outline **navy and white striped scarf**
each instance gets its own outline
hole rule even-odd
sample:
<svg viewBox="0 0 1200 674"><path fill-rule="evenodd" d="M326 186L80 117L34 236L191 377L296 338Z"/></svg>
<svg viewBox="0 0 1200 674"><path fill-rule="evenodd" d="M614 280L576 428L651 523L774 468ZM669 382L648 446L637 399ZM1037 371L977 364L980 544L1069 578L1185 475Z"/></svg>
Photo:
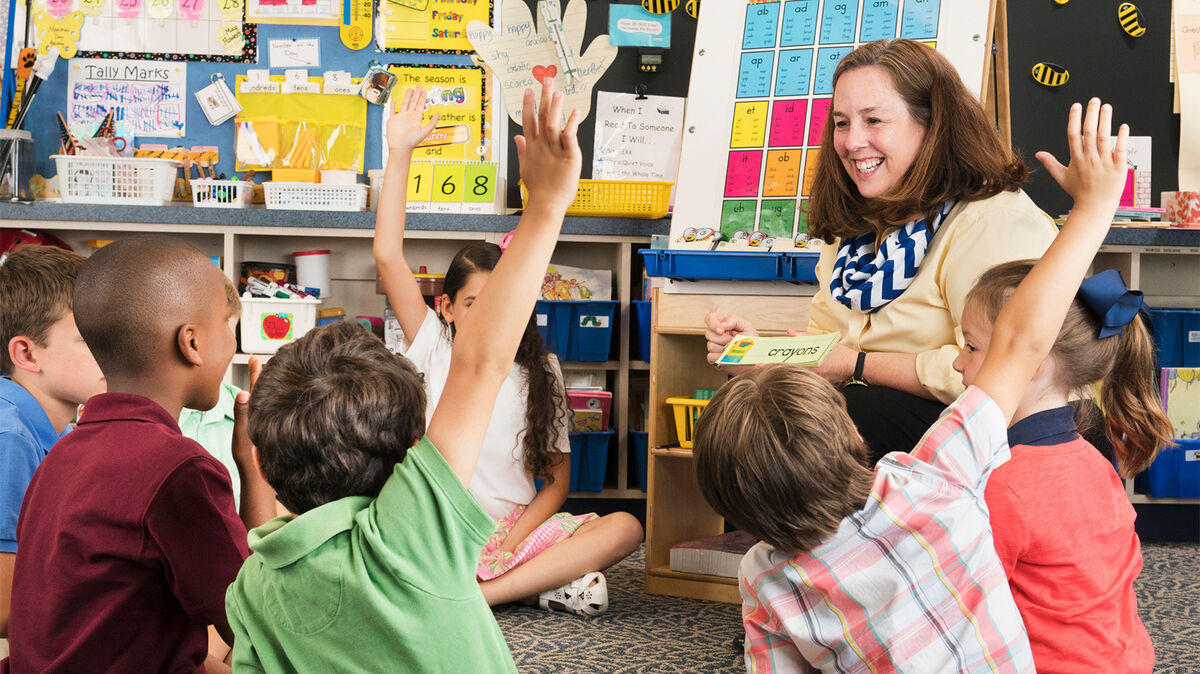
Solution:
<svg viewBox="0 0 1200 674"><path fill-rule="evenodd" d="M915 276L926 253L930 241L956 202L951 200L945 203L930 223L924 218L911 222L885 237L880 245L876 247L876 234L872 232L841 242L829 287L834 299L853 310L868 313L876 312L907 289Z"/></svg>

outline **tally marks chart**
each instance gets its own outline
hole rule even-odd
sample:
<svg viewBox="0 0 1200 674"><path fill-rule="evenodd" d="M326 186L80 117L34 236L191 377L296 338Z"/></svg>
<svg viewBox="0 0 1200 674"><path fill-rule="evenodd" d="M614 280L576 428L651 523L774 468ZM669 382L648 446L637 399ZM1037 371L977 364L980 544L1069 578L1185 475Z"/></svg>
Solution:
<svg viewBox="0 0 1200 674"><path fill-rule="evenodd" d="M768 236L792 238L807 231L804 213L832 95L832 77L838 63L858 45L881 39L901 37L927 42L948 57L977 97L983 81L991 0L726 0L702 4L697 30L671 238L673 243L688 227L719 229L727 242L736 231L762 231Z"/></svg>

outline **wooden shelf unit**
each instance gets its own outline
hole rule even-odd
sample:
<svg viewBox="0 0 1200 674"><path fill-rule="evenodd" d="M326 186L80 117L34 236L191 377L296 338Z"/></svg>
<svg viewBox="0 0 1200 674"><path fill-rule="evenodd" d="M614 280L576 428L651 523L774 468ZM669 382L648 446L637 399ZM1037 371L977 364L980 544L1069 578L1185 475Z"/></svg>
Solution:
<svg viewBox="0 0 1200 674"><path fill-rule="evenodd" d="M653 297L649 404L650 408L647 506L646 589L652 593L736 603L741 601L736 579L671 571L668 565L671 545L724 533L724 520L710 508L698 489L692 451L678 447L672 410L664 401L670 396L691 395L694 388L719 388L729 377L705 363L704 319L708 313L735 314L748 318L762 335L785 335L786 329L807 326L810 298L789 296L773 297L730 295L692 295L668 293L658 289Z"/></svg>

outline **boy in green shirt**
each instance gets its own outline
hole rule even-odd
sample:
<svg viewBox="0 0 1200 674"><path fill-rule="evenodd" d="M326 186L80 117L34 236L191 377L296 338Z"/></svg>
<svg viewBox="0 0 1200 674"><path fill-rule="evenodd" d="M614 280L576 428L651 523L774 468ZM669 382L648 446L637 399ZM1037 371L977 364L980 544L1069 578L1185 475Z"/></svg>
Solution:
<svg viewBox="0 0 1200 674"><path fill-rule="evenodd" d="M280 517L250 532L251 555L227 593L226 608L234 632L233 669L265 671L325 671L516 672L511 655L475 580L476 559L495 525L468 490L499 387L510 370L566 212L576 193L581 160L576 134L580 115L574 111L560 132L563 98L547 79L535 114L533 92L525 92L522 136L516 137L521 173L530 197L513 240L458 328L454 353L443 395L424 434L425 397L421 377L409 363L357 326L337 323L317 329L279 350L262 372L251 397L249 430L262 472L292 516ZM425 98L418 88L397 113L421 115Z"/></svg>

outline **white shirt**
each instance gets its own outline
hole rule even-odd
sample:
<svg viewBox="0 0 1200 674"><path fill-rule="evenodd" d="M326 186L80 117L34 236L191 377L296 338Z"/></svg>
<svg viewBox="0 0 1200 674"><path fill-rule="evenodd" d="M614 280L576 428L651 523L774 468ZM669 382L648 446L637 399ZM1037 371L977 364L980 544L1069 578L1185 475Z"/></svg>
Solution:
<svg viewBox="0 0 1200 674"><path fill-rule="evenodd" d="M511 513L514 508L528 504L536 494L533 476L526 471L523 462L523 438L526 421L527 390L524 369L514 363L498 394L475 473L468 487L486 512L497 521ZM427 397L426 422L430 421L448 377L451 355L452 342L450 330L430 308L411 344L402 343L398 351L407 357L418 371L424 374ZM566 427L563 423L554 445L558 452L569 453L570 447ZM556 377L561 381L562 376L556 357L550 356ZM476 410L460 410L462 414L481 413Z"/></svg>

